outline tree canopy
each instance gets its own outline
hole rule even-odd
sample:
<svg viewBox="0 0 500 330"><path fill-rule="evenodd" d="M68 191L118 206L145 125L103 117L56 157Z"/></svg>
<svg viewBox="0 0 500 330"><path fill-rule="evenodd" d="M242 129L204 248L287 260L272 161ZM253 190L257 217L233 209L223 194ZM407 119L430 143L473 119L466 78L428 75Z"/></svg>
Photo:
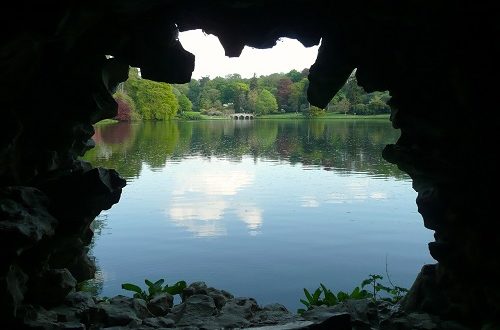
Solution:
<svg viewBox="0 0 500 330"><path fill-rule="evenodd" d="M357 114L364 115L390 113L390 107L386 104L390 97L389 92L379 92L367 93L358 85L354 72L348 79L343 87L331 101L325 109L312 108L307 99L308 77L308 68L301 71L293 70L287 73L274 73L266 76L243 78L238 74L233 74L223 77L192 79L189 83L173 85L146 80L141 78L137 69L131 67L128 80L122 85L121 92L115 97L120 106L120 115L116 119L125 120L132 120L140 118L148 120L167 120L173 118L179 111L180 115L194 111L209 115L222 115L235 112L249 112L259 115L280 112L290 112L301 113L305 116L317 116L325 111L349 114Z"/></svg>

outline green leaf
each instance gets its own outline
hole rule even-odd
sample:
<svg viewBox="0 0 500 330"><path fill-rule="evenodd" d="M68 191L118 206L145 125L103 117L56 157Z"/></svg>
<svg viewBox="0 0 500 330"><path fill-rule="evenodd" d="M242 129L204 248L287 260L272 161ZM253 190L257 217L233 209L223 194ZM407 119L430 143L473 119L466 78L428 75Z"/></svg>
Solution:
<svg viewBox="0 0 500 330"><path fill-rule="evenodd" d="M313 300L316 304L319 300L319 298L321 294L321 290L319 287L314 293L312 299L313 297Z"/></svg>
<svg viewBox="0 0 500 330"><path fill-rule="evenodd" d="M298 314L302 315L305 311L305 309L298 309L297 312Z"/></svg>
<svg viewBox="0 0 500 330"><path fill-rule="evenodd" d="M391 290L392 289L381 284L377 284L375 287L376 292L377 291L381 291L390 292Z"/></svg>
<svg viewBox="0 0 500 330"><path fill-rule="evenodd" d="M122 289L129 291L135 292L139 294L141 294L143 293L142 289L138 286L130 283L124 283L121 285Z"/></svg>
<svg viewBox="0 0 500 330"><path fill-rule="evenodd" d="M154 283L154 286L160 287L160 289L163 283L164 283L164 279L161 279L157 281Z"/></svg>
<svg viewBox="0 0 500 330"><path fill-rule="evenodd" d="M361 290L360 293L360 299L368 298L372 298L373 296L374 295L366 290Z"/></svg>
<svg viewBox="0 0 500 330"><path fill-rule="evenodd" d="M361 299L359 298L360 296L360 289L359 287L355 287L351 293L350 296L350 298L355 299Z"/></svg>
<svg viewBox="0 0 500 330"><path fill-rule="evenodd" d="M181 294L183 291L187 286L186 282L184 281L179 281L172 286L165 286L163 289L163 291L168 293L172 295Z"/></svg>
<svg viewBox="0 0 500 330"><path fill-rule="evenodd" d="M348 298L349 300L349 295L346 293L342 291L339 291L337 294L337 298L339 302L346 301Z"/></svg>
<svg viewBox="0 0 500 330"><path fill-rule="evenodd" d="M363 288L368 285L370 285L373 281L373 279L366 279L364 280L363 280L361 284L361 288Z"/></svg>
<svg viewBox="0 0 500 330"><path fill-rule="evenodd" d="M154 285L154 283L147 279L145 279L145 284L149 287L153 287Z"/></svg>
<svg viewBox="0 0 500 330"><path fill-rule="evenodd" d="M313 298L309 292L306 288L304 288L304 292L306 297L311 304L314 301Z"/></svg>
<svg viewBox="0 0 500 330"><path fill-rule="evenodd" d="M305 305L305 306L309 308L311 305L310 303L302 299L300 299L300 302Z"/></svg>

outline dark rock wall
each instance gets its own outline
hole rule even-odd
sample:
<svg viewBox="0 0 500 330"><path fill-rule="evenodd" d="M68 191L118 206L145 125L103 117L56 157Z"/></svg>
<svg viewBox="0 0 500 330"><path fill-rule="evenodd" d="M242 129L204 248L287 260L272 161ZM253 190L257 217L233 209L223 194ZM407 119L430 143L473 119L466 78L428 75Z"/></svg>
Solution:
<svg viewBox="0 0 500 330"><path fill-rule="evenodd" d="M479 324L498 321L500 292L495 282L500 277L498 227L494 208L496 175L496 122L492 116L497 109L496 90L498 47L499 18L489 3L418 1L272 1L183 1L34 2L18 1L2 12L0 39L1 100L0 145L0 288L1 318L10 319L27 303L50 305L61 301L77 282L93 276L93 266L85 252L92 235L89 225L97 214L118 201L124 182L113 170L96 169L76 159L92 146L93 122L116 115L116 105L110 94L118 83L127 79L128 65L140 67L143 77L165 82L185 82L189 80L195 60L176 40L177 30L200 28L217 35L229 56L238 56L245 45L262 48L271 47L280 36L295 37L308 46L322 42L317 61L310 70L309 100L315 105L324 106L342 85L355 67L358 80L367 91L390 89L393 126L402 130L399 141L385 149L383 157L409 173L418 192L417 204L426 227L435 231L435 241L429 244L430 253L440 263L424 267L405 303L405 309L426 311Z"/></svg>

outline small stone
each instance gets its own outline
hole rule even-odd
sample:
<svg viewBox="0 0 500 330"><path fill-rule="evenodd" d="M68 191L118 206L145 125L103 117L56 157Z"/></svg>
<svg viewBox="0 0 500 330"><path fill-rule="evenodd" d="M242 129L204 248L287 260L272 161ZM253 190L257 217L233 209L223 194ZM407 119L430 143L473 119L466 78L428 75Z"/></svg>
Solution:
<svg viewBox="0 0 500 330"><path fill-rule="evenodd" d="M65 303L67 306L74 307L81 311L87 310L96 306L93 298L92 297L91 293L82 291L77 291L79 292L72 292L67 295L65 299Z"/></svg>
<svg viewBox="0 0 500 330"><path fill-rule="evenodd" d="M147 303L147 307L152 314L156 316L163 316L167 314L172 306L173 306L173 296L167 293L164 293L157 295Z"/></svg>
<svg viewBox="0 0 500 330"><path fill-rule="evenodd" d="M281 304L277 303L272 303L274 304L269 304L263 307L263 310L266 311L276 311L285 312L289 312L285 306Z"/></svg>
<svg viewBox="0 0 500 330"><path fill-rule="evenodd" d="M45 306L53 306L63 302L68 294L75 289L77 283L75 279L67 269L51 269L41 274L41 275L34 279L33 296L37 299L39 303Z"/></svg>
<svg viewBox="0 0 500 330"><path fill-rule="evenodd" d="M66 323L61 323L60 326L61 329L70 330L86 330L86 326L84 324L77 322L64 322Z"/></svg>
<svg viewBox="0 0 500 330"><path fill-rule="evenodd" d="M224 314L236 315L246 319L250 319L258 309L258 306L254 298L245 298L241 297L239 298L235 298L231 300L227 301L223 308L222 307L221 313Z"/></svg>
<svg viewBox="0 0 500 330"><path fill-rule="evenodd" d="M155 317L153 318L147 318L143 320L143 325L144 325L155 328L171 328L175 327L175 323L173 319L162 317Z"/></svg>

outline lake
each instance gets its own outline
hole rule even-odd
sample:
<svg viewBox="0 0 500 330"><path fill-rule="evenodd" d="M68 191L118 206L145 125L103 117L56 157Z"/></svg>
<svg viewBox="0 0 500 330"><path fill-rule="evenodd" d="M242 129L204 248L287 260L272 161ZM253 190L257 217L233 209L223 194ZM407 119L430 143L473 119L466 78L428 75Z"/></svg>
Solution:
<svg viewBox="0 0 500 330"><path fill-rule="evenodd" d="M117 169L127 181L119 203L101 214L95 221L96 233L91 249L99 270L93 285L99 295L108 296L128 293L120 288L122 283L131 282L143 286L145 278L155 280L164 277L169 284L183 279L188 282L205 281L208 285L227 290L237 296L252 296L261 304L280 302L294 311L299 307L304 288L315 289L321 282L335 291L352 289L370 274L380 274L386 277L386 262L390 277L395 285L409 288L423 264L435 262L428 253L427 243L433 240L431 231L425 229L415 203L416 194L407 175L382 159L381 152L385 145L396 142L400 132L391 128L389 120L231 120L124 123L96 126L96 146L83 157L94 165Z"/></svg>

